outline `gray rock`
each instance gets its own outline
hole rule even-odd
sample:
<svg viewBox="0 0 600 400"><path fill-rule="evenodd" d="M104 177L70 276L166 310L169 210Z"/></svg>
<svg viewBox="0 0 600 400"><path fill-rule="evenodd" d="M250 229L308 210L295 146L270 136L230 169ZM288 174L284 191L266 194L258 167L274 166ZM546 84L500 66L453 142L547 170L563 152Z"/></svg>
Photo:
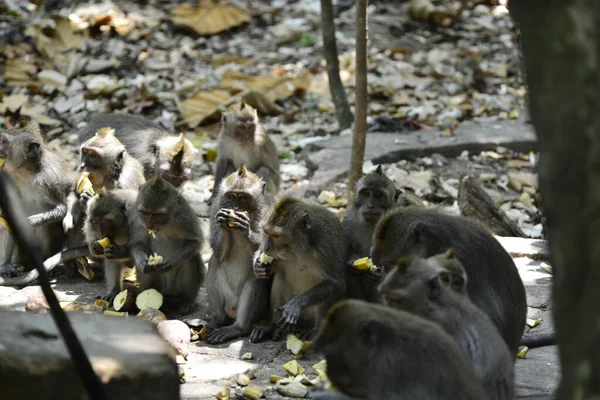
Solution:
<svg viewBox="0 0 600 400"><path fill-rule="evenodd" d="M99 314L69 313L69 318L100 379L106 385L107 399L179 399L179 380L174 355L168 344L159 336L154 325L142 320L112 317ZM58 397L64 400L84 398L84 390L65 345L50 315L37 315L18 312L0 311L0 382L3 398L12 399L54 399Z"/></svg>

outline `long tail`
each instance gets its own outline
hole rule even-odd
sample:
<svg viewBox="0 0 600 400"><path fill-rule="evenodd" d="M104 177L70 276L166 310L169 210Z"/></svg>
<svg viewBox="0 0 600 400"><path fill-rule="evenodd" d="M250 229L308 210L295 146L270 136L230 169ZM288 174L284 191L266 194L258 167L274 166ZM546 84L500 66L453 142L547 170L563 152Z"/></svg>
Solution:
<svg viewBox="0 0 600 400"><path fill-rule="evenodd" d="M5 171L0 171L0 208L5 210L5 216L13 231L17 244L22 251L21 255L26 265L35 267L39 274L41 288L57 327L64 341L75 366L77 372L88 395L91 400L106 400L106 389L93 369L91 363L66 314L62 309L54 292L51 287L46 269L43 264L42 253L42 245L39 237L35 234L26 214L22 202L15 184Z"/></svg>
<svg viewBox="0 0 600 400"><path fill-rule="evenodd" d="M57 266L80 257L86 257L91 255L88 246L83 246L65 250L50 257L44 261L43 266L46 272L46 273L52 270ZM17 277L7 278L0 278L0 286L5 286L24 287L35 281L40 276L37 269L33 269L26 274Z"/></svg>
<svg viewBox="0 0 600 400"><path fill-rule="evenodd" d="M534 348L548 346L555 345L556 343L555 337L553 333L549 334L541 334L533 336L530 336L522 338L521 343L522 346L526 346L530 348Z"/></svg>

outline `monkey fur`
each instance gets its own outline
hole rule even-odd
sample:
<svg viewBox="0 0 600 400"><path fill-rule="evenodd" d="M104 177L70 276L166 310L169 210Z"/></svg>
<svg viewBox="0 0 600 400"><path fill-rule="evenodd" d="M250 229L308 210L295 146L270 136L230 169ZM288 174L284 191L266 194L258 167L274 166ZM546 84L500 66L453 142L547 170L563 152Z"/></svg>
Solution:
<svg viewBox="0 0 600 400"><path fill-rule="evenodd" d="M103 259L107 292L103 299L111 303L116 295L122 290L123 271L127 268L133 267L133 261L129 254L128 244L130 239L128 215L132 214L138 191L130 189L116 189L112 191L100 191L89 201L83 230L91 256ZM104 248L96 241L109 237L110 243L109 247Z"/></svg>
<svg viewBox="0 0 600 400"><path fill-rule="evenodd" d="M137 278L142 289L155 288L165 296L165 304L169 307L177 307L179 313L188 314L194 309L196 296L205 276L205 268L200 252L203 241L203 235L194 211L173 185L167 182L160 176L156 177L140 186L134 210L129 217L132 221L130 253L134 259L137 270ZM155 265L150 264L148 258L155 253L163 257L163 261Z"/></svg>
<svg viewBox="0 0 600 400"><path fill-rule="evenodd" d="M426 259L410 256L398 261L379 286L379 290L382 295L384 304L393 308L406 311L425 318L437 324L456 341L459 347L469 360L475 372L481 379L490 400L513 400L515 396L515 382L514 359L496 327L486 315L470 301L466 293L467 281L466 273L455 256L453 250L448 250L444 253Z"/></svg>
<svg viewBox="0 0 600 400"><path fill-rule="evenodd" d="M270 294L270 308L275 310L271 318L271 324L253 329L250 339L254 342L261 341L271 336L276 340L289 331L301 328L308 329L300 334L305 337L311 337L321 319L332 304L343 297L345 286L345 279L344 275L346 244L339 219L329 210L321 205L292 196L285 196L270 209L264 222L260 248L257 254L265 253L275 259L271 263L265 264L255 257L254 269L255 275L261 279L273 278Z"/></svg>
<svg viewBox="0 0 600 400"><path fill-rule="evenodd" d="M328 392L316 392L313 398L321 400L342 400L361 399L368 400L391 399L447 400L484 400L486 396L480 381L453 339L437 325L421 317L399 310L358 300L345 300L334 305L328 313L311 348L325 355L327 366L327 374L333 385L342 393Z"/></svg>
<svg viewBox="0 0 600 400"><path fill-rule="evenodd" d="M348 245L347 268L346 274L347 278L346 298L355 298L368 301L376 301L378 297L377 286L382 276L381 272L360 271L354 266L353 262L358 259L369 256L373 233L378 222L385 212L395 207L401 192L384 173L382 167L378 166L376 170L362 177L356 184L356 193L344 216L342 224Z"/></svg>
<svg viewBox="0 0 600 400"><path fill-rule="evenodd" d="M150 120L141 116L129 114L95 114L90 119L87 125L80 130L78 134L80 142L83 143L93 137L98 130L108 126L115 129L115 135L123 144L131 156L140 161L143 166L146 179L152 179L155 175L158 167L163 178L177 188L184 182L190 179L192 174L193 162L196 156L196 150L191 142L180 135L171 135Z"/></svg>
<svg viewBox="0 0 600 400"><path fill-rule="evenodd" d="M212 311L216 316L214 325L234 324L219 328L208 334L206 340L210 345L250 334L253 324L268 317L268 308L270 284L269 279L257 279L253 271L254 256L260 244L259 224L270 205L264 193L265 184L257 175L249 171L242 165L238 170L222 180L216 201L211 206L210 241L213 252L209 265L206 288Z"/></svg>
<svg viewBox="0 0 600 400"><path fill-rule="evenodd" d="M75 176L70 173L66 164L60 157L48 149L42 137L39 127L35 122L25 121L14 129L0 131L0 157L4 158L5 162L3 169L13 178L22 197L25 210L29 215L29 221L34 227L42 242L43 257L47 257L60 251L65 240L61 222L66 213L66 198ZM3 237L0 241L3 247L4 263L0 276L5 278L14 275L12 261L15 244L4 228L0 227Z"/></svg>
<svg viewBox="0 0 600 400"><path fill-rule="evenodd" d="M437 210L408 207L393 210L384 215L378 224L374 233L371 255L374 264L386 270L400 258L411 255L419 255L424 259L444 252L449 249L454 249L456 257L464 267L469 281L467 292L471 301L485 313L499 330L502 337L509 347L511 355L515 358L525 325L527 307L524 286L516 267L511 257L495 238L482 226L475 221L462 217L445 214Z"/></svg>
<svg viewBox="0 0 600 400"><path fill-rule="evenodd" d="M257 111L251 106L242 101L231 105L222 115L222 126L218 140L218 152L216 165L214 189L210 202L214 200L220 184L222 180L233 172L244 163L247 169L261 177L266 184L266 192L273 197L280 189L280 165L276 147L259 122Z"/></svg>

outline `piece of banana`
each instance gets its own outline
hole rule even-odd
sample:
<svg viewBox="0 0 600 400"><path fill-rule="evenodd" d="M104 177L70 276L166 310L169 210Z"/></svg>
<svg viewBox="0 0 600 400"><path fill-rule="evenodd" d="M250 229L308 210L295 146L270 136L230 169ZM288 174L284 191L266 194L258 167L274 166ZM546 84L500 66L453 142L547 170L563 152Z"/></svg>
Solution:
<svg viewBox="0 0 600 400"><path fill-rule="evenodd" d="M104 238L99 240L95 241L102 246L105 250L110 244L110 239L107 237Z"/></svg>
<svg viewBox="0 0 600 400"><path fill-rule="evenodd" d="M365 258L358 259L354 261L354 265L358 270L365 271L374 271L378 268L373 264L371 259L368 257L363 257Z"/></svg>
<svg viewBox="0 0 600 400"><path fill-rule="evenodd" d="M76 191L79 195L80 194L84 192L87 192L93 195L95 194L92 183L89 179L89 172L83 172L80 177L77 183L77 187Z"/></svg>
<svg viewBox="0 0 600 400"><path fill-rule="evenodd" d="M149 256L148 260L148 264L150 265L154 265L163 262L163 257L157 254L157 253L153 253L155 254Z"/></svg>

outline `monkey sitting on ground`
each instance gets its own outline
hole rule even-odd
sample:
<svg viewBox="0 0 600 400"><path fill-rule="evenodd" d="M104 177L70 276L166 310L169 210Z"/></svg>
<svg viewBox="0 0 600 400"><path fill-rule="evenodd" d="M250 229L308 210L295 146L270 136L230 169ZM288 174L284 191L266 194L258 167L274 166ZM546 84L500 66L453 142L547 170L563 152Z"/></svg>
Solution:
<svg viewBox="0 0 600 400"><path fill-rule="evenodd" d="M191 207L174 186L158 176L140 186L135 206L136 211L129 216L132 222L130 253L134 259L137 270L137 277L142 289L155 288L165 296L165 305L169 307L177 307L180 314L188 314L194 309L196 296L205 276L205 268L200 252L203 241L203 236L196 215ZM148 257L155 255L162 257L162 261L155 262Z"/></svg>
<svg viewBox="0 0 600 400"><path fill-rule="evenodd" d="M275 311L268 325L254 329L250 337L253 342L261 341L272 335L276 341L284 334L296 328L309 329L301 334L305 337L312 336L318 323L332 304L343 297L345 286L344 272L346 245L339 220L329 209L293 196L286 196L271 208L264 224L259 253L275 258L269 263L263 263L258 257L253 267L257 277L263 279L273 276L270 294L270 305Z"/></svg>
<svg viewBox="0 0 600 400"><path fill-rule="evenodd" d="M116 189L108 192L100 191L89 201L84 226L85 238L92 256L103 259L107 292L103 299L111 303L116 295L122 290L123 273L125 269L133 267L133 261L129 253L129 240L130 240L128 215L132 214L138 191L129 189ZM98 241L106 238L110 239L108 245L102 246Z"/></svg>
<svg viewBox="0 0 600 400"><path fill-rule="evenodd" d="M358 259L368 257L372 242L372 237L377 223L384 213L396 206L401 191L395 187L393 183L383 172L382 167L378 166L376 170L364 176L356 183L356 193L352 203L348 208L343 219L343 227L348 245L347 270L347 281L346 298L356 298L369 301L374 301L378 298L377 285L381 281L382 272L360 271L354 266L353 262Z"/></svg>
<svg viewBox="0 0 600 400"><path fill-rule="evenodd" d="M511 257L495 238L482 226L472 220L462 217L445 214L436 210L409 207L395 209L382 217L375 230L371 252L371 258L376 265L386 270L402 257L416 255L426 258L442 253L449 249L454 249L457 258L464 267L469 281L467 292L471 301L485 313L499 330L502 337L507 344L512 356L516 357L517 350L524 330L527 308L524 286L516 267Z"/></svg>
<svg viewBox="0 0 600 400"><path fill-rule="evenodd" d="M481 379L490 400L511 400L515 398L515 381L514 360L506 344L500 336L496 327L486 315L470 301L466 293L467 281L466 273L451 249L442 254L425 259L412 256L406 257L398 261L387 275L379 287L385 305L399 310L403 310L425 318L440 325L443 330L456 340L458 346L469 359L475 372Z"/></svg>
<svg viewBox="0 0 600 400"><path fill-rule="evenodd" d="M209 265L206 288L212 312L216 314L215 326L221 326L234 321L233 325L220 328L208 334L206 341L210 344L218 344L227 340L250 334L253 324L268 317L268 308L270 284L269 279L257 279L253 271L254 256L260 243L259 224L268 208L268 200L264 195L265 183L255 174L246 170L243 164L239 169L221 182L217 199L211 206L210 242L213 252Z"/></svg>
<svg viewBox="0 0 600 400"><path fill-rule="evenodd" d="M23 205L29 216L30 223L35 227L43 245L43 256L47 257L62 250L65 236L60 222L66 214L66 197L75 178L69 171L65 162L58 156L48 149L42 137L39 126L35 123L30 121L25 121L15 129L0 131L0 158L3 162L3 168L14 179L23 200ZM13 260L15 244L5 227L0 226L3 237L1 242L3 246L4 264L0 271L0 277L9 277L15 275L14 266L21 262Z"/></svg>
<svg viewBox="0 0 600 400"><path fill-rule="evenodd" d="M311 347L325 355L327 364L327 374L333 385L343 393L327 392L316 392L313 398L321 400L343 400L360 399L369 400L392 399L445 400L484 400L486 396L480 381L453 339L436 324L406 312L357 300L345 300L332 307Z"/></svg>
<svg viewBox="0 0 600 400"><path fill-rule="evenodd" d="M115 129L115 135L123 144L131 156L140 161L143 166L146 179L150 179L154 177L157 171L155 166L158 166L163 179L177 187L191 178L194 159L196 155L196 151L192 143L181 135L171 135L150 120L141 116L128 114L94 114L87 125L80 130L78 134L80 142L83 143L92 138L99 129L109 126Z"/></svg>
<svg viewBox="0 0 600 400"><path fill-rule="evenodd" d="M140 162L128 154L123 144L116 138L114 129L107 127L98 130L95 135L82 144L80 148L80 161L79 172L89 172L88 177L95 192L103 187L107 190L120 189L136 189L145 182L142 166ZM78 230L83 223L87 203L92 196L91 192L85 191L78 195L74 186L67 199L67 214L63 221L63 228L66 233L74 228ZM75 245L78 243L70 243L70 247Z"/></svg>
<svg viewBox="0 0 600 400"><path fill-rule="evenodd" d="M209 202L213 201L222 179L232 173L244 163L247 169L261 177L266 184L266 192L273 197L280 189L280 165L276 148L269 136L259 123L257 112L254 108L242 101L232 105L222 115L222 126L218 140L218 152L216 164L215 179L213 194Z"/></svg>

